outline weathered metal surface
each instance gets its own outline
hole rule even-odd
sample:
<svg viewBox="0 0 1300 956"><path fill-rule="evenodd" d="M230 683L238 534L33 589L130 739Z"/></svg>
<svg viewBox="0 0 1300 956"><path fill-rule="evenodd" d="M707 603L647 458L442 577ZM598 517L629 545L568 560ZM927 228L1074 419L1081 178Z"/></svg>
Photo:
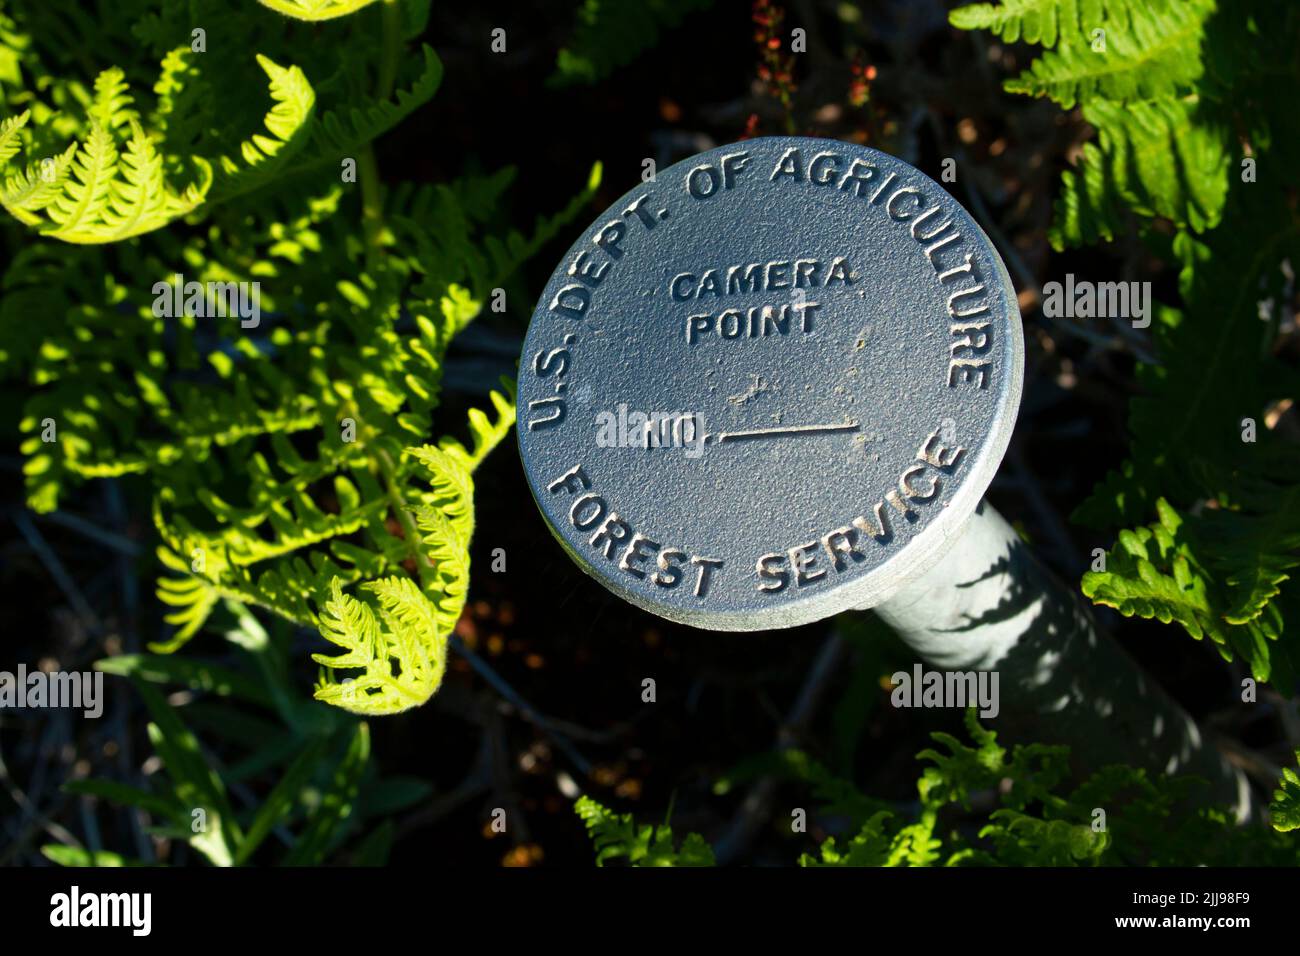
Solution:
<svg viewBox="0 0 1300 956"><path fill-rule="evenodd" d="M827 139L760 138L706 152L668 168L615 202L567 252L538 302L522 353L518 397L520 451L530 486L551 531L580 566L624 599L669 619L711 629L750 630L792 626L880 601L938 559L985 492L1009 441L1021 393L1023 348L1016 297L1003 263L980 227L939 185L909 165L878 151Z"/></svg>

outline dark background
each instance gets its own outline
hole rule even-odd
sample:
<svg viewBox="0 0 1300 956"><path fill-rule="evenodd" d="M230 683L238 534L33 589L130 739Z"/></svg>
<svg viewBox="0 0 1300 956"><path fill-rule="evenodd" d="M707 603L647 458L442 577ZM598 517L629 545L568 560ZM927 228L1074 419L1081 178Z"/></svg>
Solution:
<svg viewBox="0 0 1300 956"><path fill-rule="evenodd" d="M871 3L846 20L838 3L792 2L784 26L808 29L808 52L794 57L794 91L789 112L757 76L761 58L748 3L723 0L663 34L654 48L596 86L548 87L557 52L573 29L571 4L436 4L426 35L447 68L436 98L376 144L383 177L435 181L514 164L519 174L499 219L523 229L579 192L595 159L604 162L604 181L594 202L527 266L513 287L536 296L566 247L596 214L638 180L646 157L663 167L693 153L750 135L801 133L864 142L897 155L939 180L944 157L957 159L958 181L948 187L998 244L1021 296L1027 347L1025 394L1015 439L988 497L1061 577L1076 584L1100 541L1068 522L1070 512L1123 454L1134 357L1151 348L1141 332L1044 318L1037 302L1040 284L1065 275L1150 279L1158 297L1171 298L1173 276L1157 270L1134 240L1057 256L1045 240L1059 177L1090 132L1075 113L1001 92L1000 83L1027 63L1026 53L947 26L947 4L914 0ZM915 799L916 755L934 729L960 733L960 714L891 709L881 678L911 661L905 648L867 614L784 631L725 635L673 625L623 603L578 570L550 535L531 500L512 438L476 474L477 522L470 601L456 633L510 685L503 694L454 653L442 691L419 711L371 721L374 760L384 772L431 782L432 797L398 813L393 863L589 865L593 854L570 802L577 789L649 823L664 820L715 840L743 820L745 787L715 795L713 782L743 760L771 749L781 733L876 796L903 804ZM147 498L126 482L97 482L69 494L62 507L135 544L135 556L52 519L27 516L103 627L95 633L14 518L25 511L15 426L22 395L3 392L9 434L0 472L9 519L0 528L0 667L52 657L69 670L162 635ZM6 714L0 723L2 863L45 863L37 850L61 829L130 853L122 813L59 793L68 775L122 776L149 756L143 708L121 681L110 679L111 711L97 728L61 712ZM1099 609L1101 620L1196 717L1252 746L1278 736L1268 707L1228 718L1242 673L1174 626L1126 620ZM506 316L485 313L451 352L445 422L458 422L501 373L510 375L534 301L515 293ZM810 805L805 790L782 787L771 818L728 845L746 863L790 863L824 833L790 837L787 807ZM318 636L300 634L292 652L305 694L314 677ZM865 107L849 102L854 64L876 68ZM823 675L812 666L834 629L848 648ZM498 805L510 811L510 832L494 837L484 826ZM491 54L487 36L498 25L508 31L509 55ZM219 655L223 645L201 636L186 653ZM593 766L587 776L557 742L562 736ZM641 681L656 680L658 702L641 703ZM521 712L520 701L551 720L548 731ZM507 572L489 570L495 547L507 552ZM813 706L793 711L802 692Z"/></svg>

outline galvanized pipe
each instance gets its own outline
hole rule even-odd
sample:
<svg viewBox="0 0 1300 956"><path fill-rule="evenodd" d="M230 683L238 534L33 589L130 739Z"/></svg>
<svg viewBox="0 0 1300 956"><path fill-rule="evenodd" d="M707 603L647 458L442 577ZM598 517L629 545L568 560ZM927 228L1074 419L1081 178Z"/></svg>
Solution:
<svg viewBox="0 0 1300 956"><path fill-rule="evenodd" d="M872 606L924 660L939 668L999 673L999 728L1024 727L1024 737L1070 743L1082 768L1120 761L1208 778L1218 799L1246 813L1250 796L1243 777L1208 745L1191 719L1098 629L1080 597L1052 577L983 498L1010 440L1023 384L1023 341L1015 288L995 247L971 216L938 184L910 165L877 150L824 139L773 136L722 147L678 163L624 194L576 240L542 292L521 355L517 412L521 458L533 495L551 532L580 567L625 600L668 619L710 630L761 630L793 626Z"/></svg>
<svg viewBox="0 0 1300 956"><path fill-rule="evenodd" d="M1021 538L997 511L984 501L938 562L873 609L923 660L945 671L997 671L1001 714L989 725L1007 737L1070 745L1078 771L1094 771L1107 764L1123 762L1168 774L1191 774L1209 781L1213 801L1232 807L1241 821L1252 816L1252 795L1243 772L1230 764L1204 736L1192 718L1110 637L1100 630L1084 602L1039 562Z"/></svg>

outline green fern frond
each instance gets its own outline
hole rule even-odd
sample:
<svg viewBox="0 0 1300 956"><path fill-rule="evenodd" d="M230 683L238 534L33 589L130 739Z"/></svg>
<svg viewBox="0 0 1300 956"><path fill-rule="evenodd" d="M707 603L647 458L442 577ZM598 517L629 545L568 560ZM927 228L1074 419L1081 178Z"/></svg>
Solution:
<svg viewBox="0 0 1300 956"><path fill-rule="evenodd" d="M1124 230L1126 213L1168 219L1178 226L1201 232L1218 226L1227 196L1232 137L1228 130L1201 118L1197 104L1183 100L1162 100L1124 104L1101 99L1089 101L1083 108L1083 117L1100 131L1097 142L1085 144L1078 169L1064 172L1049 237L1054 249L1112 240Z"/></svg>
<svg viewBox="0 0 1300 956"><path fill-rule="evenodd" d="M94 97L86 109L86 132L64 154L31 164L24 173L7 168L16 150L18 130L28 121L26 112L0 129L0 173L4 183L0 201L14 217L52 237L71 243L108 243L153 231L197 209L207 200L228 200L260 187L283 175L317 128L314 122L315 92L300 68L282 67L263 55L256 59L267 76L274 105L263 119L265 130L241 143L238 156L163 155L157 144L194 147L199 132L192 118L177 115L177 101L185 96L187 82L198 82L189 68L190 54L184 48L167 53L156 89L160 103L153 116L160 129L146 133L120 70L105 70L96 81ZM176 188L171 183L181 169L188 169L189 182Z"/></svg>
<svg viewBox="0 0 1300 956"><path fill-rule="evenodd" d="M30 118L30 110L0 121L0 167L4 166L21 148L20 132L25 126Z"/></svg>
<svg viewBox="0 0 1300 956"><path fill-rule="evenodd" d="M300 68L294 66L282 67L262 54L256 60L270 80L269 90L275 106L264 116L263 124L270 135L255 134L240 145L240 159L222 155L217 162L217 181L213 191L213 200L227 200L265 185L281 176L295 157L309 141L313 128L312 121L316 102L315 91Z"/></svg>
<svg viewBox="0 0 1300 956"><path fill-rule="evenodd" d="M509 434L516 421L515 387L513 382L503 379L504 392L490 391L489 398L496 413L495 420L479 409L473 407L468 414L472 448L468 450L458 443L452 444L444 443L443 449L461 458L466 468L471 471L475 470L483 461Z"/></svg>
<svg viewBox="0 0 1300 956"><path fill-rule="evenodd" d="M1106 555L1106 571L1085 573L1082 583L1083 592L1095 602L1114 608L1123 614L1180 623L1194 639L1209 637L1228 661L1236 654L1247 660L1256 679L1267 681L1271 672L1268 642L1277 640L1281 630L1280 613L1250 586L1248 600L1231 601L1198 556L1180 515L1164 498L1157 500L1158 523L1121 532L1117 546ZM1281 566L1265 575L1272 587L1286 579L1283 568L1300 565L1300 558L1276 559Z"/></svg>
<svg viewBox="0 0 1300 956"><path fill-rule="evenodd" d="M140 475L152 484L161 569L157 595L176 631L151 649L172 653L199 634L219 605L231 600L350 642L340 656L359 662L351 684L344 666L322 682L321 700L375 714L405 709L433 694L445 665L445 641L466 603L473 518L473 472L514 425L513 392L492 393L489 408L471 411L466 439L444 438L423 455L418 446L435 433L445 352L452 338L476 316L486 295L576 214L592 189L529 233L493 234L510 173L473 177L447 188L396 185L383 196L378 251L356 240L354 188L302 174L344 152L354 154L434 93L442 66L430 47L412 66L413 81L387 104L370 102L339 70L336 50L294 50L294 67L262 59L275 103L265 120L257 113L258 72L209 73L205 59L171 45L190 28L186 17L169 8L150 13L133 34L163 58L155 109L137 111L116 73L93 94L67 93L96 113L66 133L77 138L55 183L12 173L34 195L87 194L82 141L95 121L122 179L100 199L118 235L157 217L156 191L139 207L146 178L184 179L206 158L215 171L199 231L155 231L145 242L76 248L37 239L4 272L4 352L21 359L1 369L32 387L21 422L30 503L49 510L69 484L97 477ZM141 290L181 272L197 283L262 281L262 327L248 333L212 315L161 315ZM34 144L33 117L44 134L66 130L36 108L3 127L5 150ZM43 337L22 337L23 309L35 305L51 319ZM377 39L358 29L348 53L378 53ZM295 29L265 24L270 49L287 49L274 31ZM403 3L403 15L418 21L425 3ZM323 77L319 109L306 76ZM235 151L252 121L266 128ZM190 9L214 13L218 0L195 0ZM406 206L402 198L423 195L446 200ZM47 420L58 422L57 441L42 439ZM376 631L372 641L360 610L368 610ZM260 189L289 180L294 189Z"/></svg>
<svg viewBox="0 0 1300 956"><path fill-rule="evenodd" d="M1009 752L997 744L994 733L981 728L972 708L965 719L974 746L947 734L931 734L950 754L927 750L917 756L932 763L917 784L921 805L912 820L890 809L876 809L852 822L852 837L832 836L798 859L804 867L1021 866L1171 865L1180 866L1295 865L1300 853L1294 841L1265 828L1241 828L1229 808L1199 805L1201 781L1190 777L1171 778L1126 765L1103 767L1071 791L1061 789L1071 777L1068 747L1019 743ZM669 828L638 825L630 815L617 815L584 795L574 805L594 841L599 866L607 859L623 859L634 865L685 865L675 858ZM817 782L821 772L805 779L831 796L831 802L815 810L827 830L838 828L847 809L881 805L843 780L828 789ZM940 811L952 802L962 803L976 788L1000 802L981 825L940 827ZM1274 826L1281 830L1300 827L1300 779L1290 767L1285 771L1273 806ZM706 843L688 837L677 856L684 856L690 843L692 855L709 864L714 860ZM761 777L775 768L771 761L752 761L752 771ZM1106 827L1095 828L1098 807L1106 808Z"/></svg>
<svg viewBox="0 0 1300 956"><path fill-rule="evenodd" d="M430 585L438 590L435 600L440 628L449 633L459 618L467 598L470 569L469 545L474 526L472 470L509 430L514 418L513 405L494 392L492 398L500 413L497 422L492 423L477 410L471 411L471 425L474 435L474 453L469 453L457 442L445 438L440 448L428 445L406 449L405 456L419 464L430 484L430 492L423 496L416 512L416 523L421 533L422 556L431 563Z"/></svg>
<svg viewBox="0 0 1300 956"><path fill-rule="evenodd" d="M1273 795L1273 800L1269 807L1272 825L1277 831L1284 832L1300 829L1300 775L1295 767L1284 767L1278 782L1278 788ZM1300 765L1300 751L1296 751L1296 762Z"/></svg>
<svg viewBox="0 0 1300 956"><path fill-rule="evenodd" d="M139 115L134 106L134 99L131 95L123 71L116 66L103 71L98 75L94 83L94 95L91 103L86 110L88 118L92 123L113 131L134 121L139 122Z"/></svg>
<svg viewBox="0 0 1300 956"><path fill-rule="evenodd" d="M1103 22L1105 5L1099 0L1003 0L999 3L976 3L950 11L949 20L955 26L963 30L986 29L1009 44L1021 41L1049 48L1055 47L1059 39L1075 36L1086 37Z"/></svg>
<svg viewBox="0 0 1300 956"><path fill-rule="evenodd" d="M1020 76L1005 82L1007 92L1050 97L1065 108L1100 98L1118 101L1150 99L1188 90L1202 74L1201 46L1205 22L1215 10L1215 0L1003 0L1001 4L980 3L959 8L949 13L950 23L962 29L986 29L1009 43L1020 41L1043 46L1044 50Z"/></svg>
<svg viewBox="0 0 1300 956"><path fill-rule="evenodd" d="M596 851L596 865L603 867L608 860L621 859L633 867L707 867L716 865L712 849L699 834L690 833L682 840L680 848L676 848L671 828L666 824L657 826L638 825L630 814L616 814L588 796L582 796L576 802L573 809L583 821Z"/></svg>
<svg viewBox="0 0 1300 956"><path fill-rule="evenodd" d="M1220 121L1196 93L1204 72L1204 24L1215 11L1215 0L1157 0L1147 3L1119 0L1010 0L997 6L981 3L952 11L950 21L964 29L986 28L1010 42L1021 38L1046 48L1026 72L1004 84L1009 92L1052 98L1066 108L1082 103L1084 118L1099 130L1099 142L1085 145L1078 170L1066 171L1049 238L1055 248L1113 239L1122 229L1126 211L1148 218L1161 217L1198 232L1214 228L1220 220L1228 186L1227 172L1236 138L1229 123Z"/></svg>
<svg viewBox="0 0 1300 956"><path fill-rule="evenodd" d="M799 865L806 867L888 867L894 854L897 835L888 831L888 823L894 815L888 811L880 811L868 818L856 834L844 846L834 837L827 838L820 846L818 857L805 853L799 859Z"/></svg>
<svg viewBox="0 0 1300 956"><path fill-rule="evenodd" d="M1118 102L1129 102L1185 93L1195 85L1202 72L1202 45L1205 20L1215 11L1215 0L1142 0L1138 2L1112 2L1105 3L1105 15L1099 20L1085 15L1079 19L1080 30L1060 33L1055 50L1045 50L1024 73L1004 84L1008 92L1049 97L1065 108L1100 98Z"/></svg>
<svg viewBox="0 0 1300 956"><path fill-rule="evenodd" d="M421 71L406 88L397 90L393 99L369 103L363 107L326 111L312 132L311 164L336 163L340 157L353 155L364 145L384 134L433 97L441 84L443 73L441 60L431 46L424 44L421 49L423 59Z"/></svg>
<svg viewBox="0 0 1300 956"><path fill-rule="evenodd" d="M1047 50L1006 89L1080 104L1099 137L1084 147L1080 166L1065 174L1049 237L1056 248L1113 239L1133 226L1151 249L1180 265L1181 308L1155 307L1152 335L1160 361L1137 366L1142 391L1129 406L1130 458L1100 482L1074 518L1093 527L1126 528L1108 556L1106 570L1084 576L1084 593L1123 612L1181 624L1194 638L1208 634L1224 656L1247 659L1255 676L1289 683L1300 659L1300 642L1284 618L1300 619L1300 593L1290 571L1300 563L1300 450L1264 422L1271 405L1298 400L1299 378L1267 313L1291 294L1291 265L1300 254L1300 230L1289 198L1300 185L1295 112L1280 77L1294 78L1300 11L1246 0L1091 0L1010 0L953 11L953 23L1041 43ZM1093 31L1103 31L1105 50L1090 48ZM1267 180L1248 174L1256 165L1273 171Z"/></svg>
<svg viewBox="0 0 1300 956"><path fill-rule="evenodd" d="M409 578L392 577L367 584L365 588L376 595L379 605L378 619L370 606L342 592L338 579L331 582L330 598L325 603L319 617L322 636L347 652L333 657L315 653L312 659L332 670L362 670L363 674L340 681L323 676L313 696L350 712L369 715L397 713L422 704L430 698L440 685L445 668L447 632L438 630L435 608Z"/></svg>
<svg viewBox="0 0 1300 956"><path fill-rule="evenodd" d="M87 126L84 136L61 155L28 165L26 172L12 172L8 167L16 151L15 134L26 122L26 113L0 131L0 174L4 175L0 202L12 216L46 235L69 243L96 244L112 242L153 231L192 211L203 202L211 183L211 167L197 156L193 163L197 178L178 189L171 186L153 138L142 129L121 71L115 68L102 72L96 81L94 98L86 110Z"/></svg>
<svg viewBox="0 0 1300 956"><path fill-rule="evenodd" d="M980 830L979 836L993 844L999 863L1012 866L1073 866L1083 864L1099 865L1110 844L1110 834L1105 830L1095 830L1088 824L1057 819L1045 820L1008 808L1002 808L990 814L990 823Z"/></svg>
<svg viewBox="0 0 1300 956"><path fill-rule="evenodd" d="M286 16L301 20L316 22L347 16L376 2L376 0L258 0L262 5Z"/></svg>
<svg viewBox="0 0 1300 956"><path fill-rule="evenodd" d="M206 621L222 596L220 590L204 577L190 574L192 567L167 547L159 547L156 552L161 564L173 571L179 572L184 576L158 578L156 594L161 603L176 609L164 615L164 621L177 629L167 641L153 643L150 649L158 653L173 653L191 640Z"/></svg>
<svg viewBox="0 0 1300 956"><path fill-rule="evenodd" d="M1300 252L1300 232L1288 225L1286 211L1266 208L1267 196L1260 195L1204 241L1182 232L1173 244L1185 262L1181 285L1188 310L1156 328L1164 365L1138 368L1145 393L1132 401L1130 415L1131 459L1105 479L1076 513L1077 519L1093 526L1129 527L1111 552L1119 557L1122 577L1139 577L1122 585L1091 574L1085 578L1085 593L1133 608L1133 613L1181 622L1193 636L1209 632L1222 654L1245 657L1258 680L1272 675L1287 680L1300 656L1300 646L1283 622L1284 599L1294 584L1288 571L1300 563L1300 452L1262 426L1255 442L1242 441L1245 420L1263 422L1267 403L1295 395L1296 378L1282 370L1272 379L1273 360L1260 357L1261 342L1270 331L1259 319L1257 301L1280 293L1286 274L1277 261ZM1195 555L1195 573L1189 582L1142 575L1141 552L1157 526ZM1164 562L1148 556L1163 576L1173 576L1173 554ZM1255 231L1253 243L1242 243L1238 237L1248 222ZM1172 514L1200 513L1169 526ZM1142 530L1154 512L1158 522ZM1117 571L1108 556L1107 572Z"/></svg>

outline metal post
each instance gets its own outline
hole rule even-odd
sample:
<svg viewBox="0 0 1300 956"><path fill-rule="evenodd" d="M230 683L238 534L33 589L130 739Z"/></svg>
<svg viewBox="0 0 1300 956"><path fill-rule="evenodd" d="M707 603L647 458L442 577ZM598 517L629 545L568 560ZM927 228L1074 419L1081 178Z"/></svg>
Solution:
<svg viewBox="0 0 1300 956"><path fill-rule="evenodd" d="M1252 799L1246 777L1205 740L1194 720L1099 627L1080 598L1045 568L1000 514L985 502L979 506L941 560L873 609L925 661L943 670L991 670L999 672L1001 713L994 726L1012 737L1069 744L1078 769L1092 772L1109 763L1125 762L1168 774L1191 774L1209 781L1214 801L1233 807L1241 821L1250 818Z"/></svg>
<svg viewBox="0 0 1300 956"><path fill-rule="evenodd" d="M570 248L541 295L521 355L517 412L521 459L534 497L551 531L577 564L615 594L659 616L709 630L763 630L804 624L847 610L874 607L925 660L942 669L998 671L1002 729L1019 724L1034 739L1070 743L1081 767L1133 761L1157 771L1197 774L1213 782L1215 798L1246 812L1250 796L1243 777L1206 744L1192 720L1097 628L1082 601L1038 564L1003 519L981 501L1010 441L1021 393L1025 357L1016 293L996 248L964 208L921 171L876 150L825 139L774 136L714 149L672 166L617 200Z"/></svg>

